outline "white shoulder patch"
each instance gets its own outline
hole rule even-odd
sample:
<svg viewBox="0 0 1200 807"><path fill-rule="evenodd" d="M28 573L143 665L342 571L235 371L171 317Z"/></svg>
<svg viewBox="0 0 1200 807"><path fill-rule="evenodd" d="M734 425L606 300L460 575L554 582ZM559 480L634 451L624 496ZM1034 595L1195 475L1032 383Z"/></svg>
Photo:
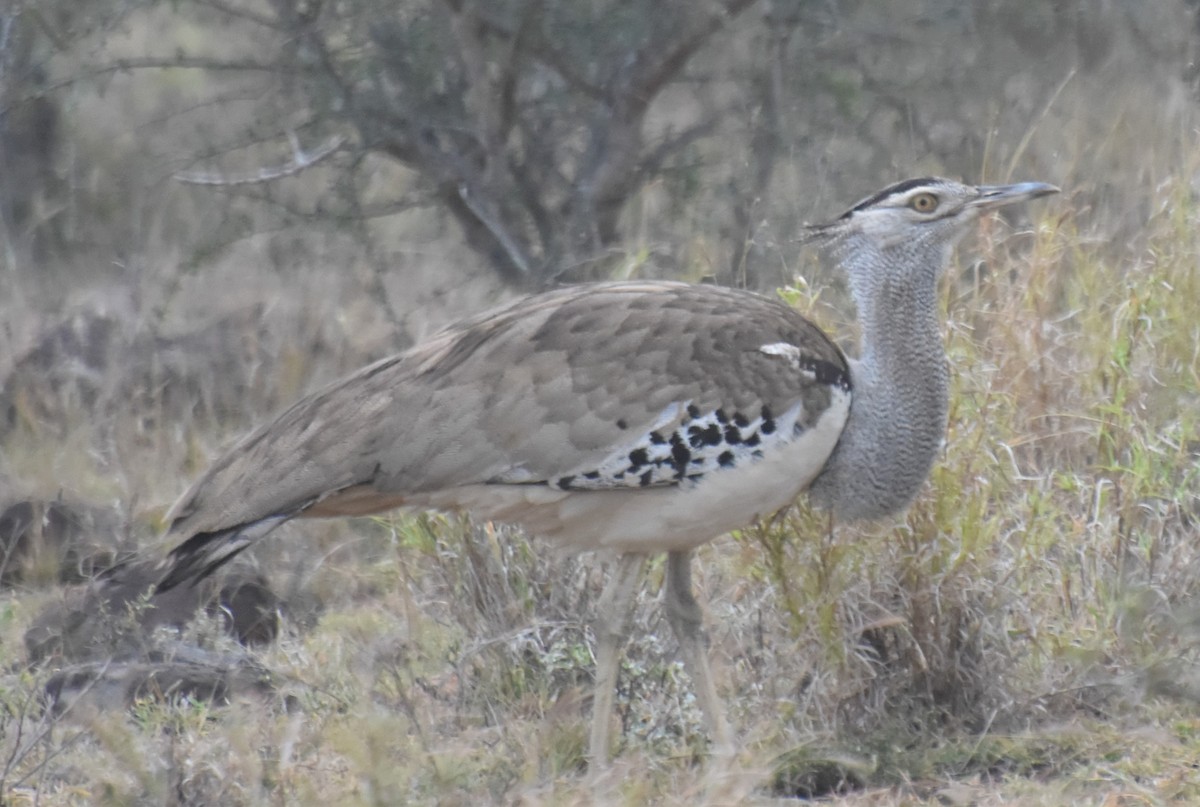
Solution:
<svg viewBox="0 0 1200 807"><path fill-rule="evenodd" d="M800 350L797 346L784 342L779 342L763 345L758 349L763 353L769 355L796 358L800 355Z"/></svg>
<svg viewBox="0 0 1200 807"><path fill-rule="evenodd" d="M784 342L778 342L760 346L759 351L767 355L775 356L787 359L808 378L815 380L817 376L815 371L802 360L803 355L801 350L798 346Z"/></svg>

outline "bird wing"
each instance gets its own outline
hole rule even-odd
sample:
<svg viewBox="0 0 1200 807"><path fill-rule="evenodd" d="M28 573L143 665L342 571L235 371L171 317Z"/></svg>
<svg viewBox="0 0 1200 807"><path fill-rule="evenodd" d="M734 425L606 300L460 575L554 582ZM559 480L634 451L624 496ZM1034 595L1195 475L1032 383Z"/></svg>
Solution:
<svg viewBox="0 0 1200 807"><path fill-rule="evenodd" d="M268 532L277 522L307 510L309 515L376 512L404 504L405 496L471 485L546 484L568 489L679 484L692 460L707 452L710 466L729 436L742 447L786 412L798 431L815 421L829 404L832 386L850 387L846 359L818 328L777 300L723 288L662 282L633 282L571 287L522 299L463 322L407 352L381 361L305 398L244 439L216 463L178 501L168 516L174 534L214 533L260 522Z"/></svg>

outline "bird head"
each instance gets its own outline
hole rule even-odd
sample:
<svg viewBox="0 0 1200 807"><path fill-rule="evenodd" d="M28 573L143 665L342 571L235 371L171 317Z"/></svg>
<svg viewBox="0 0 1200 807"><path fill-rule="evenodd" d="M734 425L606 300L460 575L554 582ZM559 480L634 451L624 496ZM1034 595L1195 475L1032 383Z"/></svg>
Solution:
<svg viewBox="0 0 1200 807"><path fill-rule="evenodd" d="M897 182L862 200L837 218L827 223L807 226L808 234L803 240L828 248L848 272L853 286L859 286L862 280L880 281L880 273L917 271L937 273L946 264L950 251L975 221L989 210L1059 192L1055 186L1039 182L973 186L942 178L919 178Z"/></svg>

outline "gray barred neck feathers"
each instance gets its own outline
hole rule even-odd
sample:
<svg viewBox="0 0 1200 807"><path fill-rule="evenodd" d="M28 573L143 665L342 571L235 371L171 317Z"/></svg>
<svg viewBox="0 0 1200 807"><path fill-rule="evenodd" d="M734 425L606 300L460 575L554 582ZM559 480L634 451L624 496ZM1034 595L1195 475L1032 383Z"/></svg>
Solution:
<svg viewBox="0 0 1200 807"><path fill-rule="evenodd" d="M936 320L936 287L942 270L948 263L954 246L961 236L961 231L948 240L936 238L929 232L906 241L882 245L861 234L852 233L838 238L829 245L829 250L846 273L864 337L863 354L869 353L874 341L896 339L895 332L881 328L885 321L890 328L908 316ZM907 346L899 344L901 351Z"/></svg>
<svg viewBox="0 0 1200 807"><path fill-rule="evenodd" d="M861 201L834 221L810 228L811 239L824 245L847 273L863 331L862 357L849 366L854 389L848 420L831 457L812 484L811 495L842 518L876 518L900 511L910 503L929 473L943 437L948 406L948 376L937 314L936 280L949 261L951 251L973 222L990 210L1059 192L1053 185L1032 182L995 186L970 186L936 177L900 181Z"/></svg>
<svg viewBox="0 0 1200 807"><path fill-rule="evenodd" d="M902 278L894 274L870 274L858 266L851 273L853 291L863 332L861 359L851 362L851 378L854 390L847 424L826 466L812 485L811 497L843 519L875 519L901 511L911 503L931 469L943 435L948 404L948 382L944 352L936 312L936 283L941 257L908 255L903 258L932 268Z"/></svg>

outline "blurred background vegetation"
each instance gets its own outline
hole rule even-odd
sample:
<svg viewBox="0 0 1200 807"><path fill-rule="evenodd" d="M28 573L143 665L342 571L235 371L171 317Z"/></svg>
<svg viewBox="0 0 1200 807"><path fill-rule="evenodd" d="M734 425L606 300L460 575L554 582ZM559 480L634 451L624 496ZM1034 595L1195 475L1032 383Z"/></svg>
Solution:
<svg viewBox="0 0 1200 807"><path fill-rule="evenodd" d="M1061 186L1062 199L984 226L944 284L949 349L957 380L946 450L926 495L894 524L835 527L803 507L706 549L700 561L721 682L744 740L743 769L719 783L703 779L701 726L655 608L642 608L621 691L626 778L614 801L711 803L838 793L862 803L1132 803L1200 799L1199 675L1200 351L1199 25L1192 0L850 0L91 0L13 0L0 10L0 652L0 800L15 803L573 802L591 797L579 782L592 647L587 622L604 570L494 525L412 516L291 527L224 580L150 617L106 569L165 551L155 539L164 508L226 444L297 396L500 299L563 282L661 276L776 291L853 345L853 316L835 270L818 265L798 244L804 222L828 218L890 180L932 173L986 182L1040 180ZM180 636L152 632L198 609L209 615Z"/></svg>

